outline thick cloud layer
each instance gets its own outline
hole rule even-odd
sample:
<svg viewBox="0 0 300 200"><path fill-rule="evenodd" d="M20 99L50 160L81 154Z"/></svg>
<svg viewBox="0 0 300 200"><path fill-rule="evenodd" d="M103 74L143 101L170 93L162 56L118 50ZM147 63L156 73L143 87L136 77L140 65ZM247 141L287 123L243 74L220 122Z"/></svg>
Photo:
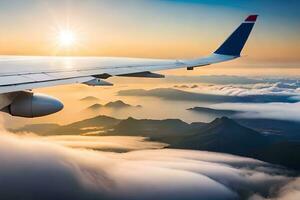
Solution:
<svg viewBox="0 0 300 200"><path fill-rule="evenodd" d="M287 81L281 81L283 82L269 83L245 84L246 85L214 85L207 88L207 91L211 93L224 95L235 96L239 96L260 95L266 95L287 96L299 96L300 94L300 83L297 81L293 82Z"/></svg>
<svg viewBox="0 0 300 200"><path fill-rule="evenodd" d="M233 117L242 118L253 118L274 119L284 120L295 121L300 121L300 103L263 103L265 104L259 103L223 103L221 104L217 104L209 107L212 107L210 108L221 109L239 111L244 111L239 114L237 114Z"/></svg>
<svg viewBox="0 0 300 200"><path fill-rule="evenodd" d="M300 85L299 81L293 80L281 80L281 82L269 83L262 83L250 85L215 85L206 87L206 92L214 94L229 96L247 97L251 96L255 97L252 102L241 101L231 102L224 102L209 106L210 108L228 110L238 111L242 111L241 113L236 115L235 117L242 118L257 118L276 119L283 120L300 121ZM195 89L192 91L196 91L199 89Z"/></svg>
<svg viewBox="0 0 300 200"><path fill-rule="evenodd" d="M277 196L283 198L291 194L299 195L298 179L287 176L292 173L282 169L256 160L228 155L198 151L165 149L155 150L142 150L125 153L112 153L69 148L50 141L34 139L30 137L1 133L0 140L0 191L1 199L41 199L45 200L50 199L70 199L74 200L79 199L168 199L232 199L253 197L258 198ZM280 191L279 194L273 191Z"/></svg>
<svg viewBox="0 0 300 200"><path fill-rule="evenodd" d="M161 143L159 142L149 141L148 138L143 137L115 136L101 136L103 137L95 136L69 135L55 135L57 136L39 137L32 137L32 139L43 140L61 144L68 147L81 148L89 149L106 151L107 150L117 152L123 152L135 150L148 149L160 149L164 147L168 146L168 144Z"/></svg>

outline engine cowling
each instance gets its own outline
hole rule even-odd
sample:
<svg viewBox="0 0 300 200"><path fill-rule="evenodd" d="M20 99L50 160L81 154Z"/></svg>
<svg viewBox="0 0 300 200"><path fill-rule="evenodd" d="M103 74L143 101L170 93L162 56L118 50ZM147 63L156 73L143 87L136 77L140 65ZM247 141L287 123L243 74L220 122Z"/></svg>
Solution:
<svg viewBox="0 0 300 200"><path fill-rule="evenodd" d="M16 96L8 108L8 111L11 115L16 116L31 118L44 116L55 113L63 109L63 104L57 99L53 97L42 94L38 94L29 92L22 92Z"/></svg>

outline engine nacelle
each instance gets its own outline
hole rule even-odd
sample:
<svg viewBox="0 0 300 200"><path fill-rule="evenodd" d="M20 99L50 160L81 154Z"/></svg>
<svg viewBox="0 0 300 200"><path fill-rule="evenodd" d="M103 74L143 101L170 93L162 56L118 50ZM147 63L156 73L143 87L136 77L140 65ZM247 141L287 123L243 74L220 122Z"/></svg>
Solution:
<svg viewBox="0 0 300 200"><path fill-rule="evenodd" d="M55 113L63 109L63 105L58 99L45 95L41 94L37 94L29 92L19 92L21 93L17 95L12 102L8 107L8 113L9 113L14 116L17 116L31 118L44 116Z"/></svg>

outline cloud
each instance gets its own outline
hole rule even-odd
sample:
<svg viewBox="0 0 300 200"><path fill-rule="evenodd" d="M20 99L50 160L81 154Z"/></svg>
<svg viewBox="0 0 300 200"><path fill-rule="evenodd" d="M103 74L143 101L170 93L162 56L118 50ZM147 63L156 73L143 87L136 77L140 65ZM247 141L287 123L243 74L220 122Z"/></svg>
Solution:
<svg viewBox="0 0 300 200"><path fill-rule="evenodd" d="M257 118L276 119L285 120L300 121L300 82L296 80L281 80L280 82L266 83L262 83L246 85L216 85L210 86L206 88L207 93L215 94L224 96L239 97L241 98L235 98L236 101L230 102L224 99L223 103L217 102L219 103L207 106L214 109L230 110L237 111L243 111L240 113L235 115L235 117L242 118Z"/></svg>
<svg viewBox="0 0 300 200"><path fill-rule="evenodd" d="M18 136L2 132L0 136L0 190L1 198L13 200L18 199L57 199L70 199L74 200L85 199L131 199L183 199L187 200L198 199L233 199L250 197L256 194L263 197L276 195L273 191L281 188L282 192L277 195L284 195L289 191L299 191L293 185L297 179L287 176L290 172L272 165L252 159L223 154L199 151L167 149L153 150L140 150L127 153L113 153L69 148L51 141L34 139L30 136Z"/></svg>
<svg viewBox="0 0 300 200"><path fill-rule="evenodd" d="M199 85L196 87L191 88L192 84L185 84L183 88L178 89L166 88L160 88L149 90L124 90L119 92L119 95L130 96L148 96L157 97L163 99L181 101L190 101L202 103L207 103L205 107L224 110L242 111L241 113L234 115L234 117L243 118L260 118L286 120L300 121L300 81L291 79L261 79L261 83L249 84L239 84L217 85Z"/></svg>
<svg viewBox="0 0 300 200"><path fill-rule="evenodd" d="M281 188L278 192L279 195L275 198L265 198L261 196L258 194L256 194L249 198L249 200L286 200L292 200L299 199L300 197L300 178L297 178L287 184Z"/></svg>
<svg viewBox="0 0 300 200"><path fill-rule="evenodd" d="M286 185L280 189L279 194L280 192L279 199L286 200L300 199L300 178L297 178Z"/></svg>
<svg viewBox="0 0 300 200"><path fill-rule="evenodd" d="M297 103L223 103L212 105L209 107L216 109L230 110L237 111L242 111L242 112L234 115L235 118L253 118L274 119L285 120L296 121L300 121L300 104L299 102Z"/></svg>
<svg viewBox="0 0 300 200"><path fill-rule="evenodd" d="M251 78L239 76L219 75L202 75L198 76L167 76L166 79L164 79L165 82L176 83L202 83L221 84L251 84L262 83L266 82L266 80L257 78ZM267 81L270 82L270 81L271 80Z"/></svg>
<svg viewBox="0 0 300 200"><path fill-rule="evenodd" d="M136 150L145 149L160 149L165 147L169 145L163 143L151 141L144 137L114 136L92 136L70 135L55 135L57 136L38 137L34 137L31 139L43 140L63 145L64 146L76 148L83 148L88 149L101 150L120 151L120 152Z"/></svg>
<svg viewBox="0 0 300 200"><path fill-rule="evenodd" d="M300 96L300 81L295 79L270 79L266 78L256 79L243 77L227 76L207 76L208 80L212 79L217 81L208 82L212 85L199 85L199 89L187 90L199 93L209 94L213 94L229 96L238 96L261 95L275 95ZM191 80L197 80L204 77L191 77ZM183 85L186 86L181 89L188 89L190 85ZM185 77L176 77L175 80L179 79L180 80Z"/></svg>
<svg viewBox="0 0 300 200"><path fill-rule="evenodd" d="M256 103L277 102L289 102L291 103L298 102L298 99L292 97L296 96L296 94L290 92L284 91L277 91L274 89L268 87L266 88L251 88L243 86L234 86L228 85L222 86L219 85L215 86L205 86L184 90L175 89L171 88L158 88L149 90L137 89L122 90L118 92L118 96L133 96L156 97L169 100L178 101L186 101L209 102L213 103L230 102L246 102L250 103L252 102Z"/></svg>
<svg viewBox="0 0 300 200"><path fill-rule="evenodd" d="M222 95L227 96L238 96L261 95L294 96L299 96L300 94L300 83L296 80L281 80L277 82L267 82L267 81L259 83L251 84L225 84L203 85L199 85L198 89L191 90L187 90L187 91L191 91L199 93L208 94ZM188 89L190 85L186 85Z"/></svg>

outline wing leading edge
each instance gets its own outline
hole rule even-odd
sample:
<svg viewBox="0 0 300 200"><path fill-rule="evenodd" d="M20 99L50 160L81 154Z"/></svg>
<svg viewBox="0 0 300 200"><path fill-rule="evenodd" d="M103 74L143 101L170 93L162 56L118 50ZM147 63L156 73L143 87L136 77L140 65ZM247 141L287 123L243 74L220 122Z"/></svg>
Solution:
<svg viewBox="0 0 300 200"><path fill-rule="evenodd" d="M142 75L148 74L152 71L156 71L183 68L194 69L192 68L228 61L240 57L240 54L248 38L258 15L249 15L246 19L213 54L201 58L190 60L135 59L125 58L77 57L0 57L0 68L4 69L0 75L0 93L4 93L58 85L66 84L90 82L97 77L124 76L134 76L135 74Z"/></svg>

